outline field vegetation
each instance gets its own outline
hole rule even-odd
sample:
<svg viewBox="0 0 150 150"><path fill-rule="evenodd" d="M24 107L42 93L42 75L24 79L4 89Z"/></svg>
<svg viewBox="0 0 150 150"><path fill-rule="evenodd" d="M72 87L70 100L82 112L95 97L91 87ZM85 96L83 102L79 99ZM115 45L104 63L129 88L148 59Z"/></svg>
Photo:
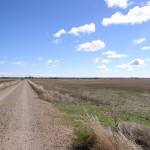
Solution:
<svg viewBox="0 0 150 150"><path fill-rule="evenodd" d="M6 82L14 81L14 79L0 79L0 84Z"/></svg>
<svg viewBox="0 0 150 150"><path fill-rule="evenodd" d="M20 80L8 79L0 79L0 90L3 90L10 86L14 85L20 82Z"/></svg>
<svg viewBox="0 0 150 150"><path fill-rule="evenodd" d="M39 96L43 99L51 102L59 109L65 113L65 120L73 126L75 126L74 149L86 149L90 148L94 150L109 150L142 149L150 149L150 107L150 79L66 79L32 79L30 83L34 89L38 92Z"/></svg>

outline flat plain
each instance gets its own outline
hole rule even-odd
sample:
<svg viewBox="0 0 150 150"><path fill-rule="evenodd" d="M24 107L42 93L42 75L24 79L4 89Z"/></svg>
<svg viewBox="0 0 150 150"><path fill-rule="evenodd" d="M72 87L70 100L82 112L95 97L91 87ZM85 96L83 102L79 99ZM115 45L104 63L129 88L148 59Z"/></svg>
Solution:
<svg viewBox="0 0 150 150"><path fill-rule="evenodd" d="M150 126L150 79L134 78L109 78L107 79L36 79L30 80L40 86L41 86L46 90L46 94L41 94L43 92L37 91L41 97L47 101L50 101L56 107L65 113L65 120L73 126L75 127L75 134L77 143L87 143L87 139L91 136L89 129L85 124L87 124L88 116L93 116L97 118L101 125L117 127L120 122L137 123L137 124Z"/></svg>
<svg viewBox="0 0 150 150"><path fill-rule="evenodd" d="M140 109L139 112L144 108L144 110L149 110L150 102L149 104L150 94L150 79L125 79L119 78L121 79L38 79L32 80L36 83L42 86L46 89L50 91L56 91L62 94L70 96L70 99L71 103L84 104L95 104L99 105L115 107L115 106L119 106L123 108L132 109L136 110Z"/></svg>
<svg viewBox="0 0 150 150"><path fill-rule="evenodd" d="M0 84L5 82L9 82L14 80L16 79L0 79Z"/></svg>
<svg viewBox="0 0 150 150"><path fill-rule="evenodd" d="M150 150L150 87L150 79L125 79L121 78L117 79L110 79L41 79L19 80L7 82L1 81L2 88L0 90L0 137L1 145L0 149L8 149L20 150L38 149L67 150L65 149L74 150L146 150Z"/></svg>

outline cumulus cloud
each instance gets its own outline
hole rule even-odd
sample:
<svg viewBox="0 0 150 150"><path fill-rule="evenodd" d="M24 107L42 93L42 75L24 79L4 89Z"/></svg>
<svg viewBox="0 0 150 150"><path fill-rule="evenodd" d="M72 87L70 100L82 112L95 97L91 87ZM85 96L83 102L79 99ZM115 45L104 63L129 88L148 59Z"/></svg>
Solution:
<svg viewBox="0 0 150 150"><path fill-rule="evenodd" d="M88 34L92 33L96 31L96 28L94 23L89 23L91 24L86 24L78 27L74 27L68 32L64 30L66 29L62 29L58 31L58 32L53 35L55 38L59 38L64 34L71 34L75 36L79 36L81 32L82 33L88 33ZM57 40L53 40L52 43L57 44L59 44L60 40L61 39L55 39Z"/></svg>
<svg viewBox="0 0 150 150"><path fill-rule="evenodd" d="M44 58L40 57L39 56L38 61L42 62L40 61L43 61L43 59Z"/></svg>
<svg viewBox="0 0 150 150"><path fill-rule="evenodd" d="M54 35L55 38L58 38L62 36L62 35L68 33L63 29L60 30L56 33Z"/></svg>
<svg viewBox="0 0 150 150"><path fill-rule="evenodd" d="M104 42L100 40L98 40L94 41L85 43L82 44L77 47L77 51L81 51L92 52L100 50L104 48L105 48L105 43Z"/></svg>
<svg viewBox="0 0 150 150"><path fill-rule="evenodd" d="M123 58L128 56L124 54L111 54L113 55L109 55L108 58Z"/></svg>
<svg viewBox="0 0 150 150"><path fill-rule="evenodd" d="M146 47L142 47L141 50L150 50L150 46L144 46Z"/></svg>
<svg viewBox="0 0 150 150"><path fill-rule="evenodd" d="M58 66L60 63L60 61L56 59L56 60L49 59L47 62L48 67L51 67L49 68L54 67L58 67Z"/></svg>
<svg viewBox="0 0 150 150"><path fill-rule="evenodd" d="M117 53L114 51L106 51L108 52L104 52L101 54L106 55L112 55Z"/></svg>
<svg viewBox="0 0 150 150"><path fill-rule="evenodd" d="M146 38L140 38L132 41L134 42L132 43L139 44L143 42L146 41Z"/></svg>
<svg viewBox="0 0 150 150"><path fill-rule="evenodd" d="M128 0L105 0L106 4L107 2L108 7L112 7L110 8L114 7L127 8L128 4Z"/></svg>
<svg viewBox="0 0 150 150"><path fill-rule="evenodd" d="M139 67L146 66L146 62L150 60L146 59L146 60L140 59L136 59L126 64L116 66L119 68L128 70L132 70L137 67Z"/></svg>
<svg viewBox="0 0 150 150"><path fill-rule="evenodd" d="M100 61L103 59L99 58L94 58L93 61L94 59L94 63L102 62Z"/></svg>
<svg viewBox="0 0 150 150"><path fill-rule="evenodd" d="M59 60L55 60L49 59L47 62L47 64L59 64Z"/></svg>
<svg viewBox="0 0 150 150"><path fill-rule="evenodd" d="M109 51L101 53L104 55L107 55L108 58L123 58L128 56L124 54L119 54L114 51Z"/></svg>
<svg viewBox="0 0 150 150"><path fill-rule="evenodd" d="M105 63L110 63L111 61L112 60L104 59L100 62Z"/></svg>
<svg viewBox="0 0 150 150"><path fill-rule="evenodd" d="M60 43L60 39L55 39L57 40L53 40L52 43L55 44L59 44Z"/></svg>
<svg viewBox="0 0 150 150"><path fill-rule="evenodd" d="M100 65L96 67L99 69L101 69L99 70L106 72L104 71L108 71L108 67L104 65Z"/></svg>
<svg viewBox="0 0 150 150"><path fill-rule="evenodd" d="M134 66L141 66L145 65L145 61L141 59L136 59L132 61L129 63L129 65Z"/></svg>
<svg viewBox="0 0 150 150"><path fill-rule="evenodd" d="M24 65L24 62L23 61L18 61L11 63L14 65L21 65L19 66Z"/></svg>
<svg viewBox="0 0 150 150"><path fill-rule="evenodd" d="M138 24L149 21L150 19L150 5L145 6L141 7L137 6L132 9L130 9L128 13L125 15L121 14L123 13L117 12L114 14L109 18L104 18L102 22L103 25L106 26L110 25L111 24L133 24L131 25L136 24Z"/></svg>
<svg viewBox="0 0 150 150"><path fill-rule="evenodd" d="M150 59L147 59L144 61L149 62L150 60Z"/></svg>
<svg viewBox="0 0 150 150"><path fill-rule="evenodd" d="M147 5L150 5L150 1L149 2L148 0Z"/></svg>
<svg viewBox="0 0 150 150"><path fill-rule="evenodd" d="M98 58L93 59L94 61L94 63L100 63L98 62L106 63L110 63L111 61L112 60Z"/></svg>
<svg viewBox="0 0 150 150"><path fill-rule="evenodd" d="M5 64L5 61L0 61L0 64Z"/></svg>
<svg viewBox="0 0 150 150"><path fill-rule="evenodd" d="M96 31L96 28L94 23L90 23L92 24L86 24L82 26L78 27L74 27L67 33L75 35L76 36L80 35L80 33L92 33Z"/></svg>

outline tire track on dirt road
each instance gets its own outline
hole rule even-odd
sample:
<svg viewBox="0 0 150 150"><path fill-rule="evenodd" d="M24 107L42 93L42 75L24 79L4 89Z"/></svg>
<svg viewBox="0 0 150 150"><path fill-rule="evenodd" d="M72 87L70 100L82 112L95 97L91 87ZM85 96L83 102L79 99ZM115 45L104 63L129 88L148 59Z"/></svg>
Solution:
<svg viewBox="0 0 150 150"><path fill-rule="evenodd" d="M72 129L63 123L60 116L61 116L59 112L48 102L40 100L37 95L30 86L27 81L24 81L3 91L0 91L0 150L66 150L70 148L71 142L72 133Z"/></svg>

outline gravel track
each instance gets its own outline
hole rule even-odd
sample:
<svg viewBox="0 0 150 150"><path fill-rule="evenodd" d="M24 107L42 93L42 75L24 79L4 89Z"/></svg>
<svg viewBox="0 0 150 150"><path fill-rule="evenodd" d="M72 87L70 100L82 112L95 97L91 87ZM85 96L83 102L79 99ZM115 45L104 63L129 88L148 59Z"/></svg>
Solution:
<svg viewBox="0 0 150 150"><path fill-rule="evenodd" d="M40 100L37 95L30 86L27 81L23 81L18 84L8 88L0 92L0 150L65 150L70 149L72 133L73 133L72 128L65 125L61 119L62 114L58 111L48 102Z"/></svg>

